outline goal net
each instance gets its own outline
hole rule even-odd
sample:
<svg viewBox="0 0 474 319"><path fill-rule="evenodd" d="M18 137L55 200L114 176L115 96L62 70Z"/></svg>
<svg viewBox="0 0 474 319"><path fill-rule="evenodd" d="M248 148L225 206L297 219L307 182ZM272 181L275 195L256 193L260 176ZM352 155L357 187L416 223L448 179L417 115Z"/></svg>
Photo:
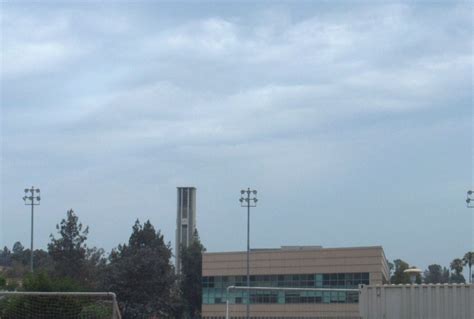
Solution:
<svg viewBox="0 0 474 319"><path fill-rule="evenodd" d="M0 319L99 319L121 319L120 314L114 293L97 293L79 292L0 292Z"/></svg>

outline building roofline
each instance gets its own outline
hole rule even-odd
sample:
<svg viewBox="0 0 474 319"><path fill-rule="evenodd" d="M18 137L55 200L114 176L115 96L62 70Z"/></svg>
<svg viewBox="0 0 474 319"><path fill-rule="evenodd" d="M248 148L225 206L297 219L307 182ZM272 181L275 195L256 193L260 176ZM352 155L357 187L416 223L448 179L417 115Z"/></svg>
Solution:
<svg viewBox="0 0 474 319"><path fill-rule="evenodd" d="M279 248L261 248L251 249L251 252L258 253L286 252L298 252L321 251L327 251L348 250L352 250L375 249L381 249L383 252L383 248L380 244L379 246L370 246L348 247L331 247L325 248L321 246L283 246ZM213 255L230 254L242 254L247 252L245 251L228 251L224 252L205 252L204 255L210 255L215 254Z"/></svg>

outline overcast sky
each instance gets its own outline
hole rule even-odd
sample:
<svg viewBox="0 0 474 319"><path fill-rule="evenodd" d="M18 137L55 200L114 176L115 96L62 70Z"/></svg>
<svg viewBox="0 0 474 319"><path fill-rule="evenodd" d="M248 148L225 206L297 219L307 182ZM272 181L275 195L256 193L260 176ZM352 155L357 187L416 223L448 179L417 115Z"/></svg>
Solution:
<svg viewBox="0 0 474 319"><path fill-rule="evenodd" d="M473 247L473 212L465 207L466 190L472 187L473 2L444 3L410 2L403 3L326 1L259 2L255 4L246 1L221 4L210 2L140 2L8 3L1 5L1 185L0 246L11 246L16 240L30 246L30 214L22 199L24 187L33 185L41 188L42 200L36 211L35 238L38 247L46 248L49 237L68 209L73 208L83 223L90 226L88 245L110 249L128 240L135 219L150 220L174 246L177 186L197 186L197 222L202 241L209 251L245 250L246 246L246 211L239 206L240 189L248 186L258 190L258 207L252 211L251 247L278 247L282 245L321 245L327 247L382 245L389 259L401 258L422 268L433 262L445 265Z"/></svg>

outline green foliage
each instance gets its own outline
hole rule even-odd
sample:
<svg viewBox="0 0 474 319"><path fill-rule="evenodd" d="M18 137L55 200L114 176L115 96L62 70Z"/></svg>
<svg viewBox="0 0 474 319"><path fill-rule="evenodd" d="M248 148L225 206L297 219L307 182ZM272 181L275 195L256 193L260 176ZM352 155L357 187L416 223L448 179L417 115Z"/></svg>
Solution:
<svg viewBox="0 0 474 319"><path fill-rule="evenodd" d="M83 225L79 223L78 218L72 209L67 212L67 218L62 220L60 225L55 226L59 233L60 237L56 239L52 234L50 235L51 241L48 245L48 252L53 261L54 273L56 277L68 277L78 281L84 282L85 280L84 276L86 265L86 247L85 242L87 238L88 230L88 226L83 229Z"/></svg>
<svg viewBox="0 0 474 319"><path fill-rule="evenodd" d="M0 275L0 290L2 290L6 288L7 284L6 278L4 278L4 277Z"/></svg>
<svg viewBox="0 0 474 319"><path fill-rule="evenodd" d="M181 247L180 255L181 259L181 269L182 273L180 276L180 288L185 316L189 318L195 318L199 317L201 313L202 295L202 253L206 250L200 241L198 233L196 231L193 239L188 247Z"/></svg>
<svg viewBox="0 0 474 319"><path fill-rule="evenodd" d="M12 255L10 250L5 245L2 251L0 251L0 266L2 266L6 267L11 266L12 261L11 256Z"/></svg>
<svg viewBox="0 0 474 319"><path fill-rule="evenodd" d="M424 283L430 284L436 284L441 283L439 284L449 283L450 279L450 277L449 270L445 267L443 267L437 264L431 264L433 265L429 265L427 270L425 270L424 275Z"/></svg>
<svg viewBox="0 0 474 319"><path fill-rule="evenodd" d="M408 274L407 274L403 272L409 268L409 264L400 259L397 259L393 261L393 274L390 280L392 284L406 284L410 283L410 279Z"/></svg>
<svg viewBox="0 0 474 319"><path fill-rule="evenodd" d="M33 315L37 313L46 314L48 319L59 319L67 317L81 318L81 315L87 312L87 314L95 314L95 318L110 318L111 311L110 307L106 308L97 306L89 300L83 300L70 296L19 296L12 297L0 302L0 318L15 318L29 316ZM81 286L76 282L69 278L52 278L44 272L29 274L24 278L22 290L26 291L43 292L76 292L82 290ZM103 315L104 311L108 311L109 317ZM94 307L100 307L95 310Z"/></svg>
<svg viewBox="0 0 474 319"><path fill-rule="evenodd" d="M128 244L119 245L117 249L113 250L109 258L110 262L106 269L105 276L105 290L115 292L125 318L138 318L155 316L161 318L174 318L174 301L172 293L175 280L174 270L171 264L171 252L170 245L165 243L163 237L160 232L155 230L149 220L142 226L138 220L134 224Z"/></svg>
<svg viewBox="0 0 474 319"><path fill-rule="evenodd" d="M18 268L22 268L18 266L24 266L25 270L29 264L30 256L30 250L25 250L23 245L19 242L15 242L12 249L11 256L11 265L15 266Z"/></svg>
<svg viewBox="0 0 474 319"><path fill-rule="evenodd" d="M44 272L38 272L40 273L28 274L23 281L23 290L26 291L51 292L67 292L82 291L83 289L79 283L70 278L52 278Z"/></svg>
<svg viewBox="0 0 474 319"><path fill-rule="evenodd" d="M462 273L463 271L463 263L462 259L458 258L457 258L452 261L450 265L450 268L453 272L451 274L450 282L455 283L465 283L466 281Z"/></svg>
<svg viewBox="0 0 474 319"><path fill-rule="evenodd" d="M474 252L470 251L465 254L462 260L463 260L464 267L465 266L467 266L469 270L469 282L472 283L472 266L474 263Z"/></svg>

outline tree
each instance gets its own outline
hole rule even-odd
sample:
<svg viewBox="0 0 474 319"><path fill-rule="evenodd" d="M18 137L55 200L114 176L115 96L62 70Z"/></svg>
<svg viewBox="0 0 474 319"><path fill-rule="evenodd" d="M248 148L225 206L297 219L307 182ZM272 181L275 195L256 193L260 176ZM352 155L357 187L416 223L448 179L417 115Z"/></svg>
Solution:
<svg viewBox="0 0 474 319"><path fill-rule="evenodd" d="M85 281L87 282L87 286L94 290L99 289L103 283L103 278L106 266L107 261L104 249L100 248L93 247L93 248L86 248L85 269Z"/></svg>
<svg viewBox="0 0 474 319"><path fill-rule="evenodd" d="M425 270L424 275L424 282L428 284L447 283L449 282L449 271L448 269L437 264L431 264L433 265L429 265L427 270Z"/></svg>
<svg viewBox="0 0 474 319"><path fill-rule="evenodd" d="M25 318L26 315L29 318L36 318L38 314L44 314L49 319L76 318L82 318L82 311L87 304L80 300L64 296L44 296L40 297L26 296L20 296L5 300L0 300L0 318ZM45 272L36 272L27 274L23 281L23 290L28 291L51 292L57 292L77 291L80 289L75 282L68 278L57 279L49 277ZM93 318L99 318L98 316Z"/></svg>
<svg viewBox="0 0 474 319"><path fill-rule="evenodd" d="M389 276L391 277L393 274L394 269L395 265L387 259L386 258L387 265L388 263L389 271Z"/></svg>
<svg viewBox="0 0 474 319"><path fill-rule="evenodd" d="M454 283L465 283L465 279L462 273L463 271L463 261L459 258L455 258L450 264L450 269L453 271L451 275L451 279L450 281Z"/></svg>
<svg viewBox="0 0 474 319"><path fill-rule="evenodd" d="M463 264L464 266L468 266L469 272L469 282L472 283L472 266L474 263L474 252L470 251L465 254L463 258Z"/></svg>
<svg viewBox="0 0 474 319"><path fill-rule="evenodd" d="M183 246L180 251L181 267L182 274L180 276L180 287L185 315L191 318L199 318L201 313L202 295L202 254L205 250L205 249L201 242L197 231L195 231L193 239L188 247Z"/></svg>
<svg viewBox="0 0 474 319"><path fill-rule="evenodd" d="M18 242L15 242L12 248L12 252L11 257L12 262L16 262L16 263L24 265L28 265L29 261L29 257L30 251L25 249L21 242L17 241Z"/></svg>
<svg viewBox="0 0 474 319"><path fill-rule="evenodd" d="M393 275L391 276L391 280L390 280L392 284L406 284L410 283L410 279L408 274L407 274L403 272L409 268L409 264L400 259L397 259L393 261Z"/></svg>
<svg viewBox="0 0 474 319"><path fill-rule="evenodd" d="M56 277L67 277L81 282L85 282L84 274L86 259L86 246L85 241L87 240L88 226L83 229L83 225L79 223L78 218L72 209L67 212L67 218L62 220L60 225L55 226L61 236L56 239L52 234L50 235L51 241L48 245L48 251L53 261L54 273Z"/></svg>
<svg viewBox="0 0 474 319"><path fill-rule="evenodd" d="M6 267L11 266L12 262L11 257L11 252L6 245L2 251L0 251L0 266L2 266Z"/></svg>
<svg viewBox="0 0 474 319"><path fill-rule="evenodd" d="M6 280L1 274L0 276L0 290L4 290L2 289L6 288L7 284Z"/></svg>
<svg viewBox="0 0 474 319"><path fill-rule="evenodd" d="M9 263L11 267L5 270L5 275L9 278L16 278L19 280L26 274L29 272L30 252L29 250L25 250L23 245L19 241L15 242L9 255ZM4 251L8 256L8 248L6 252L5 250L5 246Z"/></svg>
<svg viewBox="0 0 474 319"><path fill-rule="evenodd" d="M170 244L165 244L162 234L154 229L153 225L148 221L141 225L137 219L132 229L132 233L127 244L120 245L111 252L105 275L105 289L116 293L121 308L125 318L141 318L145 317L175 318L173 306L174 302L172 294L175 280L174 269L171 263L171 251Z"/></svg>
<svg viewBox="0 0 474 319"><path fill-rule="evenodd" d="M37 271L42 272L42 271L46 272L50 272L52 271L53 263L52 259L48 252L42 249L36 249L38 250L34 250L34 259L33 261L35 273Z"/></svg>

